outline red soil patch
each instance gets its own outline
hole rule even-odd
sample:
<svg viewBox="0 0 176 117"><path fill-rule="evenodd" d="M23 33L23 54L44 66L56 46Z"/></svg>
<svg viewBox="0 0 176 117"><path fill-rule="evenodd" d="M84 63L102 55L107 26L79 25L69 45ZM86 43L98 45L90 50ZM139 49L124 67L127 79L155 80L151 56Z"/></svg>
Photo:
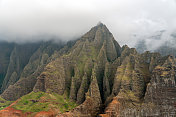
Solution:
<svg viewBox="0 0 176 117"><path fill-rule="evenodd" d="M110 102L108 106L107 106L105 110L105 114L99 114L100 117L115 117L119 115L120 103L118 99L120 99L118 97L114 97L111 103Z"/></svg>
<svg viewBox="0 0 176 117"><path fill-rule="evenodd" d="M47 111L49 112L44 111L40 111L42 112L38 112L37 115L36 113L34 117L55 117L56 115L56 113L52 111Z"/></svg>
<svg viewBox="0 0 176 117"><path fill-rule="evenodd" d="M11 107L18 102L18 100L16 101L9 106L4 109L0 111L0 117L24 117L28 115L30 115L30 113L23 113L22 111L14 109L14 108Z"/></svg>
<svg viewBox="0 0 176 117"><path fill-rule="evenodd" d="M2 110L0 110L0 117L29 117L30 116L31 117L33 114L34 116L33 117L55 117L56 115L56 113L52 111L45 112L45 111L38 112L38 113L34 115L34 114L35 113L29 112L24 113L20 110L17 110L11 107L18 102L18 100L16 101L9 106Z"/></svg>
<svg viewBox="0 0 176 117"><path fill-rule="evenodd" d="M100 117L110 117L106 114L99 114Z"/></svg>

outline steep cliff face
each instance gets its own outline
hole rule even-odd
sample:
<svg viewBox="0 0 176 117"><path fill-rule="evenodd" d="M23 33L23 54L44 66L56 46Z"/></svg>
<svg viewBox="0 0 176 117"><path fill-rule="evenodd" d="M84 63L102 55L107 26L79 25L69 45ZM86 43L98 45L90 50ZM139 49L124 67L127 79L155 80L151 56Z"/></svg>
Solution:
<svg viewBox="0 0 176 117"><path fill-rule="evenodd" d="M46 65L50 60L50 59L54 59L55 57L53 54L53 53L61 48L62 48L62 44L54 44L51 42L44 42L40 44L40 46L33 54L30 58L29 61L21 72L20 76L16 75L16 79L16 82L14 81L14 84L9 85L9 86L1 95L4 99L11 100L15 100L22 96L31 92L32 91L37 79L36 79L40 74L43 70ZM13 80L13 79L10 78L9 81ZM6 79L3 81L6 82L7 82ZM16 68L13 69L16 70ZM16 67L16 64L15 65Z"/></svg>
<svg viewBox="0 0 176 117"><path fill-rule="evenodd" d="M16 81L17 82L20 77L20 75L23 69L28 62L33 53L34 53L39 46L39 44L33 43L29 44L25 44L19 45L20 44L15 44L10 56L10 60L8 66L7 72L5 77L1 88L1 92L3 92L7 87L8 89L9 85L13 85Z"/></svg>
<svg viewBox="0 0 176 117"><path fill-rule="evenodd" d="M14 44L13 43L1 42L0 43L0 88L5 77L8 67L10 59L10 55L14 47Z"/></svg>
<svg viewBox="0 0 176 117"><path fill-rule="evenodd" d="M122 53L120 58L119 58L121 62L116 71L116 75L114 79L114 84L112 90L112 97L118 95L118 94L123 95L123 93L125 93L132 96L133 94L133 97L136 101L141 99L144 95L146 89L145 88L147 84L150 80L151 72L156 65L160 57L161 56L157 53L151 53L147 52L143 54L138 54L136 50L133 48L131 48L131 49L126 46L125 46L123 47L122 48Z"/></svg>
<svg viewBox="0 0 176 117"><path fill-rule="evenodd" d="M151 82L148 84L147 89L145 96L145 102L147 103L151 103L155 106L154 110L152 110L150 114L152 115L163 116L175 116L176 114L176 106L175 108L176 102L176 83L175 85L176 77L176 59L172 56L168 56L164 63L165 64L159 65L154 69L152 76Z"/></svg>
<svg viewBox="0 0 176 117"><path fill-rule="evenodd" d="M95 72L93 69L93 73L91 79L92 79L91 82L88 92L86 94L86 100L80 105L69 112L67 113L62 114L58 114L57 117L64 116L69 117L71 116L75 117L79 116L94 117L98 115L99 112L100 114L100 107L102 106L102 102L99 88L96 76L95 77Z"/></svg>
<svg viewBox="0 0 176 117"><path fill-rule="evenodd" d="M117 42L114 39L112 35L104 24L100 24L93 28L87 33L78 40L68 53L58 58L47 65L45 69L38 78L37 82L34 88L34 91L44 91L49 93L53 92L57 93L61 95L65 94L72 100L77 102L79 105L85 101L85 94L89 91L91 100L99 100L99 104L96 108L100 107L100 104L105 101L108 96L110 95L114 77L115 73L113 70L117 68L113 65L117 64L116 59L121 53L121 48ZM100 94L100 96L96 97L97 94ZM96 87L96 89L90 87Z"/></svg>
<svg viewBox="0 0 176 117"><path fill-rule="evenodd" d="M126 58L122 63L122 65L117 68L117 73L116 78L114 82L113 94L117 98L113 98L112 102L109 103L105 110L105 114L101 115L102 116L119 116L126 117L124 116L133 117L140 116L138 117L149 116L156 116L161 117L170 116L174 116L176 115L175 110L176 110L175 105L176 102L175 97L175 66L176 64L175 59L173 56L161 57L156 53L157 54L153 54L147 52L143 54L138 56L140 58L136 59L138 58L129 59L131 55L127 57ZM132 61L137 60L137 63ZM144 60L140 62L140 59ZM133 66L134 64L135 63L135 67ZM139 61L140 64L138 64Z"/></svg>

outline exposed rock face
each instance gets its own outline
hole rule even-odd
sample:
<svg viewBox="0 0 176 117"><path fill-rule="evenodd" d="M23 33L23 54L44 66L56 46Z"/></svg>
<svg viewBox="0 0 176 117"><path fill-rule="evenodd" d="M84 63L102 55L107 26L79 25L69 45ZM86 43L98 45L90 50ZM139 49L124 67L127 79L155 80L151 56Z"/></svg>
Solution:
<svg viewBox="0 0 176 117"><path fill-rule="evenodd" d="M46 65L50 60L56 58L53 56L51 56L55 50L57 50L61 48L62 47L61 45L57 45L53 44L50 42L46 43L42 43L40 46L34 53L30 58L28 63L24 68L20 75L16 73L17 72L12 73L11 78L10 76L9 82L12 81L14 80L12 79L16 79L16 82L15 82L8 87L1 95L4 99L9 100L15 100L24 95L30 93L33 89L34 85L36 84L37 78L43 70ZM10 69L12 69L11 67ZM20 69L22 69L21 67ZM17 77L21 77L19 78ZM6 82L5 80L4 82ZM16 64L15 65L16 67Z"/></svg>
<svg viewBox="0 0 176 117"><path fill-rule="evenodd" d="M47 65L44 71L38 78L37 82L34 88L34 91L39 91L54 92L62 95L65 94L69 96L71 100L76 101L80 106L73 111L74 114L78 112L78 110L83 110L80 113L84 115L88 114L88 112L92 113L91 116L97 115L100 110L100 105L104 102L111 92L111 88L113 84L113 79L115 74L114 70L118 66L112 66L118 63L116 59L121 53L121 48L117 42L114 39L112 35L104 24L100 24L93 28L87 33L78 40L68 53L61 56ZM86 105L90 105L89 102L94 104L84 114L84 110L86 111L87 107ZM90 96L89 101L84 97L88 91Z"/></svg>
<svg viewBox="0 0 176 117"><path fill-rule="evenodd" d="M114 97L112 101L113 102L110 102L105 110L104 109L105 114L101 114L98 116L103 117L118 117L120 114L120 110L121 104L118 99L118 97Z"/></svg>
<svg viewBox="0 0 176 117"><path fill-rule="evenodd" d="M1 95L1 97L7 100L12 100L12 101L16 100L22 96L31 92L35 84L36 80L36 78L34 77L29 77L31 78L21 79L16 83L14 85L10 85Z"/></svg>
<svg viewBox="0 0 176 117"><path fill-rule="evenodd" d="M137 67L130 67L129 63L130 65L129 57L126 58L120 67L118 67L117 72L117 81L115 78L113 92L116 97L117 98L113 98L113 101L109 104L105 110L105 114L100 116L107 116L114 117L119 116L126 117L124 116L133 117L140 116L138 117L149 116L165 117L167 116L172 117L176 116L176 110L175 106L176 102L175 94L176 96L175 89L175 80L176 74L175 76L176 71L175 68L176 62L174 57L170 56L161 58L157 54L153 54L145 53L139 56L141 56L151 58L148 62L148 66L145 69L142 67L145 62L140 63L140 65L136 64L136 65L141 66L140 67L138 74L140 77L136 76L135 72L129 72L134 68L135 71ZM125 73L118 70L119 68L122 69L125 67L122 65L125 65L126 71ZM154 65L150 71L149 69L152 63ZM123 81L123 78L128 78L127 82ZM147 70L148 68L148 71L144 73L145 72L139 72L142 71ZM153 60L156 56L157 61ZM147 78L151 78L151 80L145 79ZM130 74L135 73L135 76ZM127 58L128 62L125 62ZM121 78L119 81L118 77L118 75L120 79ZM153 55L151 56L149 57L149 55ZM146 78L143 76L147 76ZM132 80L129 79L130 77ZM148 74L149 76L146 75ZM146 92L145 90L146 87Z"/></svg>
<svg viewBox="0 0 176 117"><path fill-rule="evenodd" d="M145 96L145 102L147 103L151 103L155 105L155 112L151 113L151 115L164 116L176 116L176 83L175 85L176 79L176 60L173 56L169 56L165 61L163 65L160 65L155 68L153 72L151 82L148 84L147 89Z"/></svg>
<svg viewBox="0 0 176 117"><path fill-rule="evenodd" d="M16 81L17 82L20 77L20 75L23 69L28 62L33 53L34 53L39 46L39 44L35 44L31 43L32 44L27 44L21 45L15 44L15 46L12 52L11 51L10 59L6 75L3 82L2 86L1 91L3 91L7 88L8 88L9 85L13 85Z"/></svg>
<svg viewBox="0 0 176 117"><path fill-rule="evenodd" d="M91 82L88 92L86 94L86 99L82 104L75 108L71 111L67 113L57 115L60 117L61 116L72 117L70 116L75 117L81 116L90 117L95 117L99 114L97 113L100 113L100 109L102 104L100 93L97 81L95 74L95 72L93 71L91 79L92 79Z"/></svg>
<svg viewBox="0 0 176 117"><path fill-rule="evenodd" d="M147 52L143 54L138 54L135 49L131 49L127 47L122 51L122 55L120 58L122 57L122 61L121 65L117 68L116 77L115 75L114 83L112 91L112 95L116 96L117 94L122 95L125 93L128 95L135 96L133 97L135 101L139 100L144 96L146 84L150 81L150 73L151 73L149 68L155 66L155 62L159 57L158 58L158 54L152 54ZM153 62L154 60L154 63L151 62Z"/></svg>

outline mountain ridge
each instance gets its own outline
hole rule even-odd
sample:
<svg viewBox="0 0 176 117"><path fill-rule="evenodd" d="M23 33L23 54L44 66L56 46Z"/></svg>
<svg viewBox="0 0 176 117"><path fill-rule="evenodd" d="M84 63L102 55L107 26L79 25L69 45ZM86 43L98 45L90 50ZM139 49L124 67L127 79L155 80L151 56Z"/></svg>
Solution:
<svg viewBox="0 0 176 117"><path fill-rule="evenodd" d="M154 84L158 87L166 88L165 92L171 92L166 96L162 96L163 102L168 100L167 97L174 102L176 101L174 90L175 90L176 59L172 56L162 56L158 53L152 53L148 51L141 54L134 48L130 48L125 44L122 48L115 39L112 34L104 24L100 23L89 31L84 35L75 41L71 41L64 45L60 44L56 45L52 43L41 45L39 47L29 59L29 61L25 66L18 81L8 87L1 95L1 97L7 100L14 101L18 99L18 102L12 107L15 109L21 109L26 112L25 109L34 114L35 115L43 110L49 112L53 110L53 116L66 116L70 117L85 116L85 117L104 116L112 117L115 116L124 116L128 115L129 117L138 116L146 116L148 115L153 116L157 114L162 117L167 114L172 115L174 112L174 104L167 103L167 106L156 100L154 103L155 98L150 95L163 94L160 90L156 94L157 89L155 89ZM40 108L30 109L30 104L34 108L36 103ZM63 102L52 101L60 98ZM170 109L167 107L173 107L170 111L163 109ZM149 108L155 109L151 112ZM35 98L30 99L31 95ZM105 114L98 115L103 112ZM68 107L67 103L71 104ZM58 104L62 102L62 105Z"/></svg>

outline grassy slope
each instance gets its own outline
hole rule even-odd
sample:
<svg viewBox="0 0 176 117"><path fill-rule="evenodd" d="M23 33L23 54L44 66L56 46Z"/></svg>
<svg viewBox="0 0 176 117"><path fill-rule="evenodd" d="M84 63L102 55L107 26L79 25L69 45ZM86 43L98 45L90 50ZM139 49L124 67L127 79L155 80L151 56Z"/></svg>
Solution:
<svg viewBox="0 0 176 117"><path fill-rule="evenodd" d="M1 110L9 106L13 101L7 101L1 97L0 98L0 110Z"/></svg>
<svg viewBox="0 0 176 117"><path fill-rule="evenodd" d="M18 110L22 110L24 112L32 112L47 111L51 109L59 109L59 111L63 112L68 111L72 109L77 106L74 102L69 101L69 99L57 94L50 94L42 92L36 92L38 93L32 92L20 98L20 100L14 105L12 107Z"/></svg>

